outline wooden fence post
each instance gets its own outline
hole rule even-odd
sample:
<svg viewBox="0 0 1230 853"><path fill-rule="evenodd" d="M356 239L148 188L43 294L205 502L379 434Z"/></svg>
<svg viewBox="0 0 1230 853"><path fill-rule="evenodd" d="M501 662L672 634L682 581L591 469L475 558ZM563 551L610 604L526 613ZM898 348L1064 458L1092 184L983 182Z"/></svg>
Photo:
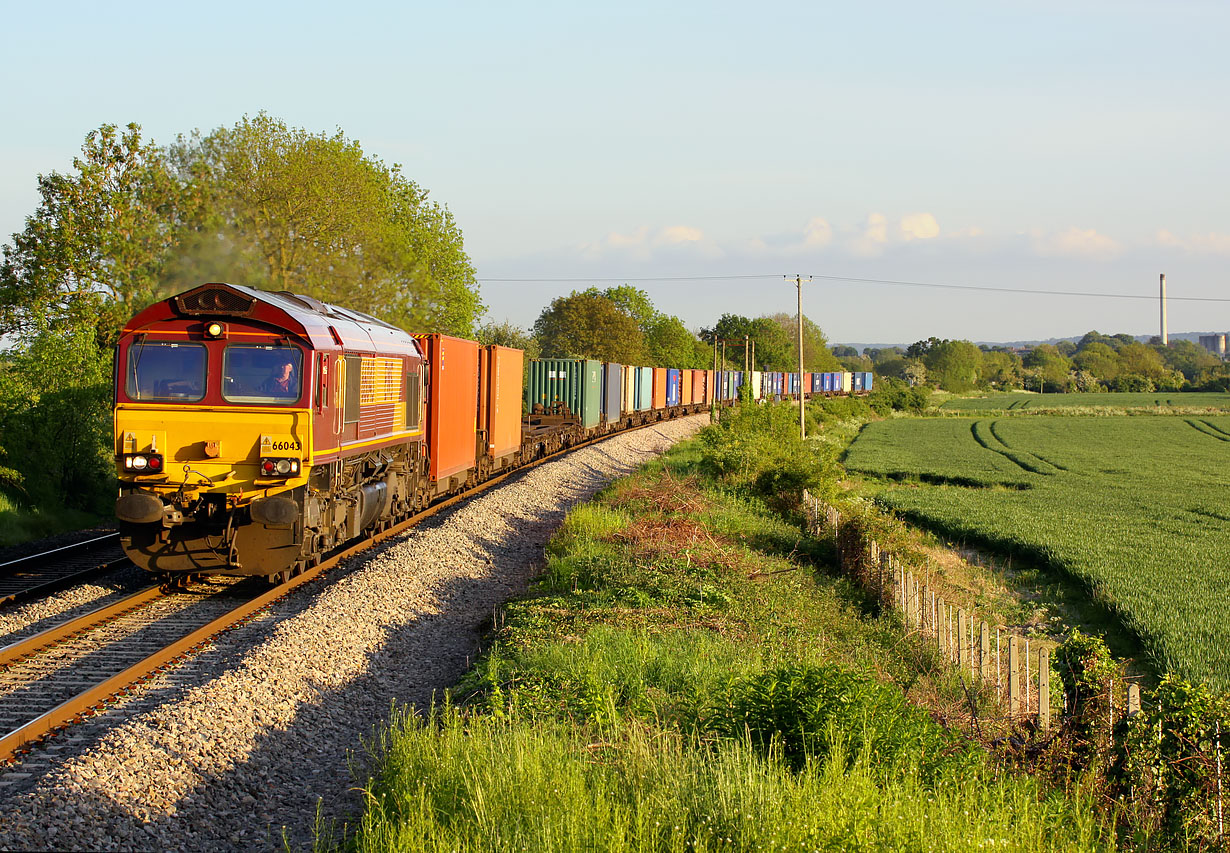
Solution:
<svg viewBox="0 0 1230 853"><path fill-rule="evenodd" d="M1009 639L1009 703L1011 716L1015 719L1020 713L1020 698L1019 661L1018 638L1013 634Z"/></svg>
<svg viewBox="0 0 1230 853"><path fill-rule="evenodd" d="M980 630L980 656L981 678L984 683L991 683L991 662L990 649L989 626L985 621L981 621Z"/></svg>
<svg viewBox="0 0 1230 853"><path fill-rule="evenodd" d="M942 596L937 595L935 598L936 616L936 638L938 651L943 655L946 649L945 644L945 632L944 628L945 622L944 616L946 610Z"/></svg>
<svg viewBox="0 0 1230 853"><path fill-rule="evenodd" d="M1038 654L1038 721L1040 729L1044 732L1050 731L1051 718L1050 711L1050 685L1049 652L1044 648L1040 648Z"/></svg>
<svg viewBox="0 0 1230 853"><path fill-rule="evenodd" d="M1127 711L1129 717L1135 717L1140 711L1140 690L1139 685L1133 683L1128 686L1128 696L1127 700L1128 704Z"/></svg>
<svg viewBox="0 0 1230 853"><path fill-rule="evenodd" d="M958 608L958 661L962 672L968 668L970 657L970 651L968 639L967 620L967 615L964 608Z"/></svg>

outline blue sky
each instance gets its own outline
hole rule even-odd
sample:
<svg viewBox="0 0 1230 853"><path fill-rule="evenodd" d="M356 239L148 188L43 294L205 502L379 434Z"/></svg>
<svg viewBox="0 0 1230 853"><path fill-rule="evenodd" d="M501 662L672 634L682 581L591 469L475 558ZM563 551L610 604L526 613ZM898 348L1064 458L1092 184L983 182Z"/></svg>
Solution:
<svg viewBox="0 0 1230 853"><path fill-rule="evenodd" d="M206 131L262 109L313 132L341 128L374 155L395 163L454 212L481 279L641 278L798 273L995 286L1152 295L1165 271L1172 296L1224 297L1230 250L1229 4L1208 2L732 3L509 4L247 3L172 4L10 3L0 37L6 120L0 127L0 237L7 238L36 206L36 174L67 169L86 132L102 123L136 121L158 142L198 127ZM1158 306L1148 301L967 293L824 281L806 287L806 309L835 341L910 341L931 335L1006 340L1079 334L1087 330L1155 332ZM794 287L770 279L642 284L659 306L698 328L725 312L753 315L794 309ZM492 317L529 325L550 299L584 283L486 283L481 288ZM1230 303L1175 303L1170 306L1171 331L1230 329Z"/></svg>

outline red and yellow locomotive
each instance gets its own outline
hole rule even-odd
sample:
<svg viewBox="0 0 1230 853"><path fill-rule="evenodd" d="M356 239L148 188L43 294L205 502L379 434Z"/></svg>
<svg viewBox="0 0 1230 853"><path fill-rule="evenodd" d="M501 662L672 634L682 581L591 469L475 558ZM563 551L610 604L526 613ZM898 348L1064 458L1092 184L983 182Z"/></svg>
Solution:
<svg viewBox="0 0 1230 853"><path fill-rule="evenodd" d="M433 382L472 411L478 392L479 344L438 335L415 337L370 316L284 292L273 293L225 284L208 284L148 307L126 324L118 344L115 419L120 495L116 510L125 551L142 568L172 577L199 574L259 575L279 581L310 565L338 543L406 517L440 494L460 489L479 469L476 422L450 436L449 406L435 407L430 424L425 410L426 388ZM433 430L443 450L429 459L426 437ZM520 383L520 351L504 350L516 356L515 375ZM435 355L429 372L424 356ZM520 408L512 415L519 429Z"/></svg>

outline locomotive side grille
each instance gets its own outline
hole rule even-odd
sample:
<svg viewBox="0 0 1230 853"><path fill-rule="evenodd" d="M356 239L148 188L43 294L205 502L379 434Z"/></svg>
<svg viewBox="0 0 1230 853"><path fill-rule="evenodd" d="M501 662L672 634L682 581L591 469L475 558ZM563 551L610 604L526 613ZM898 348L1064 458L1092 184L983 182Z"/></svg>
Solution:
<svg viewBox="0 0 1230 853"><path fill-rule="evenodd" d="M254 304L254 299L226 288L216 287L204 287L175 297L176 306L180 312L187 314L197 314L201 313L216 314L244 315L250 312Z"/></svg>

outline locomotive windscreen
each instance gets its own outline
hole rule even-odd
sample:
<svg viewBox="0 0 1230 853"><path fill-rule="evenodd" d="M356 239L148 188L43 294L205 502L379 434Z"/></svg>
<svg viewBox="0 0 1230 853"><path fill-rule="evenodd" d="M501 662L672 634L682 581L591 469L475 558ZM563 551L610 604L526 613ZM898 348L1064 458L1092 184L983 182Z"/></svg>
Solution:
<svg viewBox="0 0 1230 853"><path fill-rule="evenodd" d="M230 345L225 348L223 359L223 397L229 402L287 404L299 399L301 388L302 353L298 348L291 346Z"/></svg>
<svg viewBox="0 0 1230 853"><path fill-rule="evenodd" d="M138 342L129 347L126 377L126 392L130 399L137 401L159 401L192 402L202 399L205 392L207 353L205 345L168 342Z"/></svg>

